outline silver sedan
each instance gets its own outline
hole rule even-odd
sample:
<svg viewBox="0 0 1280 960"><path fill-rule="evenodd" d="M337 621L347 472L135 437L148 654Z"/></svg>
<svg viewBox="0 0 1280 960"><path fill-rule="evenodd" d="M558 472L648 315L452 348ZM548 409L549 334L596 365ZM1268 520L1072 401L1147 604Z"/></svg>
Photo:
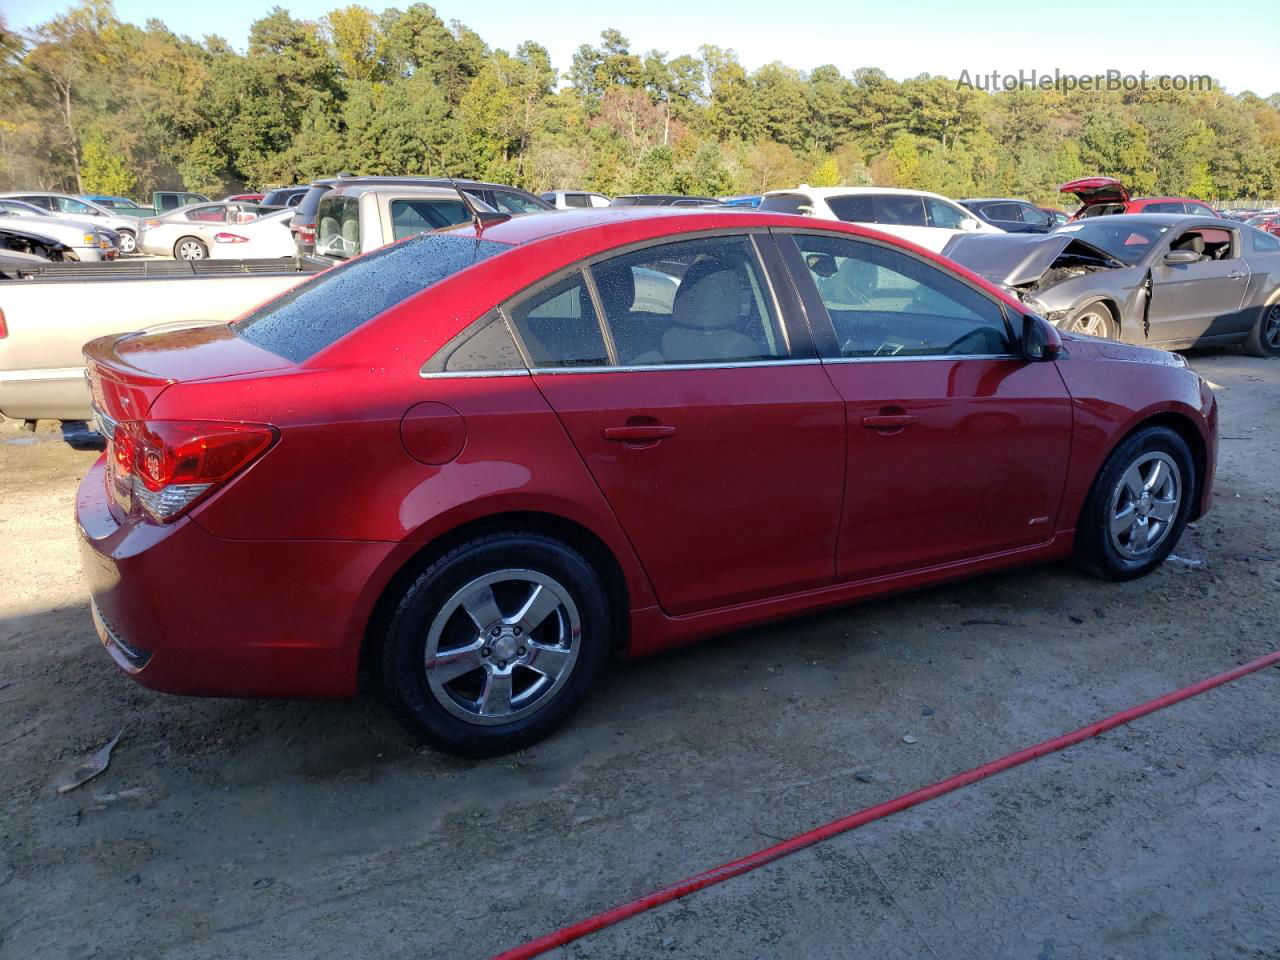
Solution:
<svg viewBox="0 0 1280 960"><path fill-rule="evenodd" d="M236 201L195 204L179 208L161 217L144 219L137 246L141 252L159 256L170 256L175 259L193 261L207 259L216 234L227 229L228 225L244 224L257 219L257 204Z"/></svg>

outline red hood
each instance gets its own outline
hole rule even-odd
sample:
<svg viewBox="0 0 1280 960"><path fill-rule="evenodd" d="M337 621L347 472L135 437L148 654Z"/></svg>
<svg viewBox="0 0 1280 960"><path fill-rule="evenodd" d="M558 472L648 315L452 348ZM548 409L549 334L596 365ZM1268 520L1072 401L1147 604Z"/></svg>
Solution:
<svg viewBox="0 0 1280 960"><path fill-rule="evenodd" d="M1059 188L1060 192L1074 194L1084 206L1102 203L1118 203L1127 202L1130 198L1130 193L1120 181L1110 177L1089 177L1075 180L1064 184Z"/></svg>

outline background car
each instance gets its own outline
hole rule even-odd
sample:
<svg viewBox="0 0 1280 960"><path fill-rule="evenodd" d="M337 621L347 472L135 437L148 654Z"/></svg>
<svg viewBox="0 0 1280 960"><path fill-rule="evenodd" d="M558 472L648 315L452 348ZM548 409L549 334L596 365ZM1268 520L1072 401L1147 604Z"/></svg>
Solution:
<svg viewBox="0 0 1280 960"><path fill-rule="evenodd" d="M722 206L721 201L708 197L703 197L667 194L633 194L616 196L610 203L614 206L690 206L707 207Z"/></svg>
<svg viewBox="0 0 1280 960"><path fill-rule="evenodd" d="M1072 223L1045 236L960 237L948 244L943 254L988 279L1012 290L1032 309L1063 329L1129 342L1174 348L1242 343L1254 356L1280 355L1280 239L1225 219L1165 214L1136 214L1098 217Z"/></svg>
<svg viewBox="0 0 1280 960"><path fill-rule="evenodd" d="M734 207L745 207L753 209L758 208L762 199L762 195L736 195L717 198L719 202L727 206Z"/></svg>
<svg viewBox="0 0 1280 960"><path fill-rule="evenodd" d="M1039 208L1050 217L1054 227L1060 226L1070 221L1070 215L1061 209L1045 207Z"/></svg>
<svg viewBox="0 0 1280 960"><path fill-rule="evenodd" d="M610 198L602 194L585 191L562 190L542 193L540 198L558 209L570 209L588 207L606 207L610 205Z"/></svg>
<svg viewBox="0 0 1280 960"><path fill-rule="evenodd" d="M115 259L119 252L120 236L104 226L100 227L89 222L57 217L30 204L12 199L0 198L0 217L6 225L34 232L42 237L48 237L69 248L74 258L84 262L92 262Z"/></svg>
<svg viewBox="0 0 1280 960"><path fill-rule="evenodd" d="M961 205L985 222L1011 233L1046 233L1058 225L1054 217L1041 208L1026 201L1008 198L972 198L959 201Z"/></svg>
<svg viewBox="0 0 1280 960"><path fill-rule="evenodd" d="M1255 216L1245 221L1247 225L1255 227L1275 235L1280 235L1280 213L1270 213Z"/></svg>
<svg viewBox="0 0 1280 960"><path fill-rule="evenodd" d="M967 232L1004 233L999 228L983 221L955 202L938 194L909 189L870 187L842 187L812 188L802 184L800 188L766 192L759 207L760 211L798 214L823 219L866 224L884 232L910 241L937 252L954 236Z"/></svg>
<svg viewBox="0 0 1280 960"><path fill-rule="evenodd" d="M72 247L47 234L18 225L13 219L0 216L0 250L13 255L9 262L10 268L5 274L10 275L10 271L28 268L33 261L39 263L78 260L76 252Z"/></svg>
<svg viewBox="0 0 1280 960"><path fill-rule="evenodd" d="M410 238L326 271L234 323L100 339L86 346L92 394L109 443L76 495L81 548L98 636L118 665L139 683L168 692L244 696L353 696L361 663L371 665L393 710L417 735L458 754L489 755L529 745L565 721L588 694L612 648L643 656L707 635L971 573L1069 557L1101 577L1125 581L1155 569L1212 499L1217 413L1212 389L1179 359L1160 351L1060 335L1015 299L944 260L876 231L830 221L741 214L725 209L521 217ZM663 273L676 290L667 311L637 306L636 272ZM227 617L229 601L252 609L253 616Z"/></svg>
<svg viewBox="0 0 1280 960"><path fill-rule="evenodd" d="M206 259L215 233L229 225L246 224L257 217L258 205L238 202L213 202L182 207L163 216L144 220L137 247L144 253L189 261Z"/></svg>
<svg viewBox="0 0 1280 960"><path fill-rule="evenodd" d="M223 198L223 202L244 202L253 203L261 205L265 195L261 193L242 193L229 196Z"/></svg>
<svg viewBox="0 0 1280 960"><path fill-rule="evenodd" d="M28 191L0 194L0 199L7 198L18 199L44 209L57 218L79 221L89 221L102 226L118 234L118 251L127 254L135 251L140 221L135 217L121 214L116 210L100 206L92 202L56 192Z"/></svg>
<svg viewBox="0 0 1280 960"><path fill-rule="evenodd" d="M512 186L462 179L427 177L358 176L342 172L337 177L320 179L314 182L298 205L295 217L291 225L299 255L311 255L315 249L317 229L317 212L322 198L330 191L340 186L416 186L454 189L461 188L471 198L481 201L487 209L499 211L513 216L557 209L552 204L526 191Z"/></svg>
<svg viewBox="0 0 1280 960"><path fill-rule="evenodd" d="M264 212L295 207L299 204L310 188L309 185L296 185L287 187L276 188L265 192L260 198L259 205Z"/></svg>
<svg viewBox="0 0 1280 960"><path fill-rule="evenodd" d="M208 258L213 260L232 259L269 259L293 257L297 251L288 225L295 211L291 208L271 212L245 223L221 226L215 229L206 245ZM202 241L208 235L201 235Z"/></svg>
<svg viewBox="0 0 1280 960"><path fill-rule="evenodd" d="M1143 213L1164 214L1187 214L1199 216L1218 217L1218 213L1203 201L1186 197L1131 197L1127 188L1117 179L1106 177L1086 177L1061 185L1060 192L1075 195L1082 205L1071 217L1073 221L1094 216Z"/></svg>

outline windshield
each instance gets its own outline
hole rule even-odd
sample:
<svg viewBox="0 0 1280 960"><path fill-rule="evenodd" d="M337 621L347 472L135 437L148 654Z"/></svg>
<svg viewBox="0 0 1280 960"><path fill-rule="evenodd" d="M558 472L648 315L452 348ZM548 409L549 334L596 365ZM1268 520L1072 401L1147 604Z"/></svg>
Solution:
<svg viewBox="0 0 1280 960"><path fill-rule="evenodd" d="M1056 233L1069 233L1083 241L1110 254L1128 265L1136 265L1170 227L1154 223L1139 223L1117 218L1100 218L1066 225L1058 228Z"/></svg>
<svg viewBox="0 0 1280 960"><path fill-rule="evenodd" d="M498 242L427 233L381 249L325 271L233 324L233 329L246 340L299 364L375 317L425 289L477 263L511 248Z"/></svg>

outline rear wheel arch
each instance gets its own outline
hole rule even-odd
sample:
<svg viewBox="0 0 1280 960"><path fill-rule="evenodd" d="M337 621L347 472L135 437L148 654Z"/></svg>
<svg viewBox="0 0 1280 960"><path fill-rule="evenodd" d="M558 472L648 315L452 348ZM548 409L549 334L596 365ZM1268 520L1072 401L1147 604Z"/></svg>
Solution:
<svg viewBox="0 0 1280 960"><path fill-rule="evenodd" d="M579 523L556 514L534 511L511 511L492 514L463 523L427 542L395 571L379 594L366 624L361 646L360 661L363 672L377 671L380 658L378 654L380 641L401 597L422 571L436 560L461 545L482 537L505 533L543 535L562 542L580 553L596 571L605 585L618 646L624 650L629 647L630 597L622 565L607 544L593 531Z"/></svg>

